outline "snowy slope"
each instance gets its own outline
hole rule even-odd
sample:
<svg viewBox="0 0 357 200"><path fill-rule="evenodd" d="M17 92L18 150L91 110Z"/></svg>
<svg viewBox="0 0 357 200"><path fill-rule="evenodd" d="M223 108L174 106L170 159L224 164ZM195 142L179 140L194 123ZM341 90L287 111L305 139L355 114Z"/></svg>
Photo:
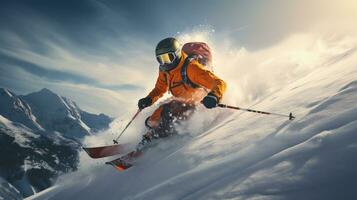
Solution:
<svg viewBox="0 0 357 200"><path fill-rule="evenodd" d="M102 165L103 160L95 161L83 160L81 170L63 178L56 186L37 194L28 199L357 199L357 194L355 190L357 177L357 94L357 53L355 48L333 58L320 67L303 77L281 88L253 106L252 108L283 113L293 112L297 118L291 122L284 118L232 111L219 108L212 110L203 110L201 114L196 114L183 132L190 132L163 142L148 152L137 162L135 167L123 173L116 172L111 167ZM219 115L223 116L219 122L214 118ZM143 117L138 120L142 123Z"/></svg>

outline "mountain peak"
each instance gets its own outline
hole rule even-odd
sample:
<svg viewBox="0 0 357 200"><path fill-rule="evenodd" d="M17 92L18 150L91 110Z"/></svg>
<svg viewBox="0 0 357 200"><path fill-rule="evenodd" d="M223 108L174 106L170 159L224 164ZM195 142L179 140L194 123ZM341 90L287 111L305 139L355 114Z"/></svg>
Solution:
<svg viewBox="0 0 357 200"><path fill-rule="evenodd" d="M29 98L34 100L36 101L40 100L45 101L44 103L48 104L50 104L48 105L56 103L54 102L61 103L61 101L62 101L59 95L58 95L52 91L46 88L44 88L39 91L27 94L28 95L24 95L25 98Z"/></svg>
<svg viewBox="0 0 357 200"><path fill-rule="evenodd" d="M38 93L47 94L52 94L56 95L56 94L47 88L44 88L39 91L38 92Z"/></svg>

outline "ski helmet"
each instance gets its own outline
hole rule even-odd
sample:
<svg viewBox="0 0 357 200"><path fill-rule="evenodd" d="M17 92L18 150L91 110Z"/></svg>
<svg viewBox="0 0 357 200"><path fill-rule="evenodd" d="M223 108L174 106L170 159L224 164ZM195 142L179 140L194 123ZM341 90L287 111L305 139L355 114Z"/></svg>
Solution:
<svg viewBox="0 0 357 200"><path fill-rule="evenodd" d="M155 51L156 56L157 60L160 64L160 69L164 71L169 71L176 67L180 61L181 57L182 57L180 44L177 39L171 37L161 40L157 45Z"/></svg>

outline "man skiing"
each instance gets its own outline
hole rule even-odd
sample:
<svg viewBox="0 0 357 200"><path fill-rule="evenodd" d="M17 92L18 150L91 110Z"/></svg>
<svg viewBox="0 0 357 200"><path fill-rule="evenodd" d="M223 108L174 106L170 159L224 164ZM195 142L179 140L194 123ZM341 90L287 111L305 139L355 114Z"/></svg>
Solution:
<svg viewBox="0 0 357 200"><path fill-rule="evenodd" d="M143 137L142 141L138 144L134 150L121 157L105 163L113 166L120 171L125 170L133 166L132 162L143 153L147 145L153 138L165 137L176 133L174 124L188 118L193 112L198 104L201 103L207 108L221 107L269 115L274 115L288 117L291 121L295 118L291 113L287 115L231 106L223 104L219 104L226 89L226 83L215 75L209 69L211 61L211 55L209 47L204 43L198 42L186 43L181 47L178 41L174 38L166 38L158 43L156 50L156 57L159 63L159 74L154 88L146 97L139 100L138 105L139 109L117 138L113 140L115 144L110 146L83 148L93 158L100 158L120 154L125 151L125 144L118 144L117 140L140 112L143 109L153 104L168 91L172 94L171 98L154 111L152 115L146 119L145 124L148 128L148 132Z"/></svg>
<svg viewBox="0 0 357 200"><path fill-rule="evenodd" d="M197 104L202 103L205 107L210 109L216 107L220 101L226 89L226 83L215 75L204 65L210 65L210 61L211 57L208 46L204 43L190 43L193 48L192 55L188 55L176 39L171 37L162 40L157 44L155 52L157 60L159 63L159 74L154 88L146 97L139 100L138 105L139 109L143 109L153 104L168 91L173 95L168 102L163 104L157 109L153 113L145 122L149 130L143 137L142 143L148 142L154 137L164 137L176 133L173 124L176 120L182 120L187 119L189 115L193 112Z"/></svg>
<svg viewBox="0 0 357 200"><path fill-rule="evenodd" d="M226 88L226 83L215 75L210 69L212 56L209 48L206 43L199 42L187 43L181 47L178 41L174 38L166 38L158 43L155 51L157 60L159 63L159 74L154 88L146 97L139 100L138 103L139 110L134 116L114 142L115 145L100 147L88 148L84 148L89 155L93 158L99 158L114 155L122 152L125 145L118 144L117 140L140 112L143 109L153 104L168 91L172 94L171 98L154 111L152 115L145 120L145 124L148 128L148 132L144 135L142 140L134 150L121 157L105 163L113 166L120 171L125 170L133 166L132 161L143 153L147 143L150 143L153 138L166 137L175 133L175 123L187 119L193 112L198 104L201 103L208 109L216 107L221 100Z"/></svg>

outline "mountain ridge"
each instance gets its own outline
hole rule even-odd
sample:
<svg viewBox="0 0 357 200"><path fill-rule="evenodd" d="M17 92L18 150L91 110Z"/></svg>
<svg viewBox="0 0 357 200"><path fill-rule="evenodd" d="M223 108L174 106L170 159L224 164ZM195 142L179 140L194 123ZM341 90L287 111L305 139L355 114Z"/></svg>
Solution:
<svg viewBox="0 0 357 200"><path fill-rule="evenodd" d="M66 97L63 97L46 88L41 89L40 91L34 92L24 95L17 95L13 92L5 88L0 88L0 102L2 106L0 109L0 114L5 117L14 122L21 123L30 128L36 130L57 131L69 137L77 139L81 139L85 136L104 129L109 128L109 124L112 120L112 118L104 114L93 114L83 110L73 101Z"/></svg>
<svg viewBox="0 0 357 200"><path fill-rule="evenodd" d="M76 170L79 162L79 150L84 137L108 128L113 118L103 114L94 114L84 111L73 101L68 98L59 95L46 88L44 88L39 91L23 95L17 95L9 89L4 88L0 88L0 143L1 147L0 156L0 176L2 184L7 187L4 190L0 189L0 200L3 196L15 199L22 199L18 196L26 197L38 192L51 186L58 176Z"/></svg>

